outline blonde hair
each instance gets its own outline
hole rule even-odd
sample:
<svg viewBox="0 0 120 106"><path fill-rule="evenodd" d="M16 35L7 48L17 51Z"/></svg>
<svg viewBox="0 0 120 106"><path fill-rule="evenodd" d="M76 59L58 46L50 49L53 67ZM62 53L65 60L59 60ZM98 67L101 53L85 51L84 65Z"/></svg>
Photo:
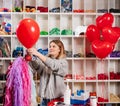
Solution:
<svg viewBox="0 0 120 106"><path fill-rule="evenodd" d="M51 40L49 44L51 44L53 42L54 43L59 47L60 51L58 56L57 59L64 58L66 57L66 54L63 43L61 42L63 41L57 40L52 40L52 42ZM52 57L50 55L47 56Z"/></svg>

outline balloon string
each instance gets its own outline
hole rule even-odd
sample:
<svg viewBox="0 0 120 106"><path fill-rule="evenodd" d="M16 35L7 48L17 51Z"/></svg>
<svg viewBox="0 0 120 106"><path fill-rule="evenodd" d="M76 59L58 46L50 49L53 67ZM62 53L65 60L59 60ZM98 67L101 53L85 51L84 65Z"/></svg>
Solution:
<svg viewBox="0 0 120 106"><path fill-rule="evenodd" d="M103 92L105 89L104 90L105 84L106 83L102 82L102 96L104 99L104 93ZM104 104L102 105L104 106Z"/></svg>
<svg viewBox="0 0 120 106"><path fill-rule="evenodd" d="M102 96L104 99L104 95L105 96L103 91L105 91L104 87L105 89L105 82L102 82ZM101 65L103 66L101 66L104 74L105 74L104 67L104 60L101 60ZM104 106L104 104L102 105Z"/></svg>

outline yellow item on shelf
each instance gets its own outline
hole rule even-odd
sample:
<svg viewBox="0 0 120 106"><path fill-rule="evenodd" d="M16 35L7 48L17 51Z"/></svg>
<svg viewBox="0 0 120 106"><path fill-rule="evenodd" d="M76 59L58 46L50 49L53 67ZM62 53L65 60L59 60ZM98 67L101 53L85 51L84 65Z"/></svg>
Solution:
<svg viewBox="0 0 120 106"><path fill-rule="evenodd" d="M120 102L120 98L116 95L112 93L110 93L110 102Z"/></svg>

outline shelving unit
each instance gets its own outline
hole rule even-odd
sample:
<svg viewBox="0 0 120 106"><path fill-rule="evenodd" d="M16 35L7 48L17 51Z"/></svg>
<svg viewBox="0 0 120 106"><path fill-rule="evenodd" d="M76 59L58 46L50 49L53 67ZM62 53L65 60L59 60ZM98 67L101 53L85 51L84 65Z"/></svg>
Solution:
<svg viewBox="0 0 120 106"><path fill-rule="evenodd" d="M33 19L37 22L40 27L40 30L48 32L48 35L40 35L40 37L36 44L36 48L38 49L42 48L43 49L49 48L48 47L49 42L53 39L59 39L64 42L65 50L69 51L70 55L66 58L69 64L69 75L72 75L72 78L70 79L65 80L66 84L68 82L73 93L81 89L86 90L92 92L97 92L97 96L108 100L109 101L99 102L101 104L108 104L110 103L116 106L120 106L120 102L110 101L110 93L112 93L120 98L120 79L116 80L115 79L111 80L110 77L110 72L120 73L120 57L112 58L109 56L104 59L101 61L100 59L93 57L86 57L86 51L88 52L92 52L90 48L90 43L86 40L86 36L84 35L74 35L75 31L78 26L87 26L91 24L95 24L95 21L97 17L105 13L102 12L98 14L98 10L106 9L109 13L110 8L119 9L120 9L120 0L71 0L72 2L72 11L67 12L63 12L61 2L65 0L35 0L37 1L29 0L23 0L23 4L21 4L18 6L23 6L24 11L20 12L12 12L12 11L15 7L15 0L0 0L0 8L6 8L10 11L6 12L3 12L5 11L0 12L0 24L2 24L2 22L10 23L11 25L11 33L6 34L4 35L0 35L0 37L6 38L10 47L11 53L12 54L8 57L0 57L0 69L0 73L5 73L10 62L14 60L16 58L14 57L13 56L13 51L18 47L22 47L15 34L17 26L20 20L24 18L28 18L28 17ZM113 14L115 19L113 25L114 26L120 26L120 13L111 13ZM25 6L33 6L36 8L36 12L26 12ZM108 79L103 80L99 80L98 78L98 74L102 74L102 73L107 75ZM56 34L50 35L50 31L54 28L58 28L60 30L59 34ZM48 11L48 12L41 12L37 9L39 6L44 7L48 7ZM66 35L62 35L61 33L63 30L67 30L72 31L72 34ZM49 12L50 9L57 8L59 7L60 8L60 12ZM39 92L39 79L37 80L35 80L37 92ZM120 41L118 41L114 50L119 50L120 48ZM0 81L0 85L5 83L4 79ZM23 47L23 57L25 54L25 49L27 49ZM75 57L75 53L80 55L80 57ZM37 73L33 76L37 79ZM21 0L16 0L19 4L20 1ZM75 10L79 10L79 12L74 12ZM94 79L89 79L92 77Z"/></svg>

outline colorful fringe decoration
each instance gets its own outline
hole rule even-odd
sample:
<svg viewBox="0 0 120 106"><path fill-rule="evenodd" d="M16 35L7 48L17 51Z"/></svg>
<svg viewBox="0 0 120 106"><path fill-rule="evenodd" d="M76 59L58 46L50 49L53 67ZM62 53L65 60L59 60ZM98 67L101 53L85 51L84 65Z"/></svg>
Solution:
<svg viewBox="0 0 120 106"><path fill-rule="evenodd" d="M28 70L29 69L28 64L22 57L18 57L12 64L12 65L8 67L7 79L6 84L5 93L5 97L3 106L30 106L31 102L31 85L30 74Z"/></svg>

